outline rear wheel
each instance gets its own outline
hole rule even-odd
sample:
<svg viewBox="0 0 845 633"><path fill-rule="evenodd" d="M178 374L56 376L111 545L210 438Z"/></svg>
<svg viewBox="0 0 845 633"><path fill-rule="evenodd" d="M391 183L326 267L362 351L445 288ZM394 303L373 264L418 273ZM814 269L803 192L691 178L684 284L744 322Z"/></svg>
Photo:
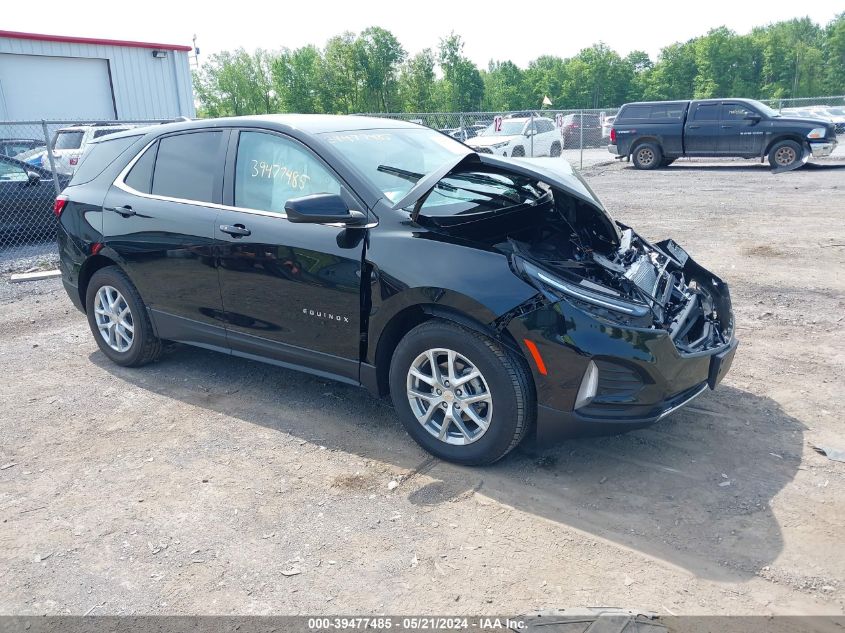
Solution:
<svg viewBox="0 0 845 633"><path fill-rule="evenodd" d="M797 163L801 161L802 155L801 147L797 142L789 140L785 140L774 144L770 150L768 157L770 164L773 168L778 168L793 167Z"/></svg>
<svg viewBox="0 0 845 633"><path fill-rule="evenodd" d="M658 145L651 143L642 143L635 148L632 154L632 158L634 165L637 169L649 170L654 169L660 166L662 159L662 151Z"/></svg>
<svg viewBox="0 0 845 633"><path fill-rule="evenodd" d="M490 337L445 321L433 320L422 324L410 331L397 346L390 366L390 386L393 403L407 432L427 451L444 460L467 465L490 464L502 458L522 440L534 416L534 398L529 376L523 362Z"/></svg>
<svg viewBox="0 0 845 633"><path fill-rule="evenodd" d="M111 360L119 365L135 367L154 361L160 356L162 349L162 342L156 337L146 308L137 290L123 271L113 266L108 266L95 272L88 284L86 295L86 310L90 328L101 351Z"/></svg>

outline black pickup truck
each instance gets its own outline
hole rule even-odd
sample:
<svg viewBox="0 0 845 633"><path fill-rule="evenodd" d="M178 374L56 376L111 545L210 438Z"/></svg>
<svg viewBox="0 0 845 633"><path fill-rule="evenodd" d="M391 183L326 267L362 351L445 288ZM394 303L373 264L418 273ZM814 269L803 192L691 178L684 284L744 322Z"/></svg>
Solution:
<svg viewBox="0 0 845 633"><path fill-rule="evenodd" d="M629 103L622 106L613 124L608 150L620 159L629 157L637 169L653 169L670 164L679 157L718 157L767 158L775 170L786 170L801 166L812 156L828 156L838 144L833 123L823 120L785 117L759 101L744 99L708 99L687 101Z"/></svg>

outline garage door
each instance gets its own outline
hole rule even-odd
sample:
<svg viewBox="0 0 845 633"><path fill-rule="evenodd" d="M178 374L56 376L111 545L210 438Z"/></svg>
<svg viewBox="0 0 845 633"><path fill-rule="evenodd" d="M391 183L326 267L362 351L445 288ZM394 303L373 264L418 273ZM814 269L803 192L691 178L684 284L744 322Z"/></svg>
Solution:
<svg viewBox="0 0 845 633"><path fill-rule="evenodd" d="M115 112L108 62L104 59L25 55L2 53L0 57L0 119L13 120L66 119L115 119Z"/></svg>

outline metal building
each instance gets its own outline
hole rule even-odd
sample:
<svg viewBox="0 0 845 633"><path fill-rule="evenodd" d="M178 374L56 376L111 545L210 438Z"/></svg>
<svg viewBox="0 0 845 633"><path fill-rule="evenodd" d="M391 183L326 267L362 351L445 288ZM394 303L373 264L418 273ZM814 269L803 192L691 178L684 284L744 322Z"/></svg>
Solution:
<svg viewBox="0 0 845 633"><path fill-rule="evenodd" d="M145 120L195 116L189 59L190 46L35 34L0 30L0 120Z"/></svg>

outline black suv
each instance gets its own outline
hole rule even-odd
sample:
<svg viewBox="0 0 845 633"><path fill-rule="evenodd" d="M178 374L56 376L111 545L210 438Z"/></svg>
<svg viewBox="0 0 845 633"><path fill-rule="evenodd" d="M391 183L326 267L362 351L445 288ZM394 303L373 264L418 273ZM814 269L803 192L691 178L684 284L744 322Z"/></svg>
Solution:
<svg viewBox="0 0 845 633"><path fill-rule="evenodd" d="M163 341L184 342L364 386L376 395L390 395L403 424L416 441L438 457L466 464L490 463L506 455L535 425L541 440L575 431L596 433L634 428L656 421L722 380L737 347L727 284L697 265L673 240L652 244L627 227L613 222L591 190L564 162L537 167L475 152L436 131L410 123L375 118L310 115L281 115L186 122L128 131L93 143L56 205L63 280L72 302L85 313L100 350L117 364L139 366L159 358Z"/></svg>

